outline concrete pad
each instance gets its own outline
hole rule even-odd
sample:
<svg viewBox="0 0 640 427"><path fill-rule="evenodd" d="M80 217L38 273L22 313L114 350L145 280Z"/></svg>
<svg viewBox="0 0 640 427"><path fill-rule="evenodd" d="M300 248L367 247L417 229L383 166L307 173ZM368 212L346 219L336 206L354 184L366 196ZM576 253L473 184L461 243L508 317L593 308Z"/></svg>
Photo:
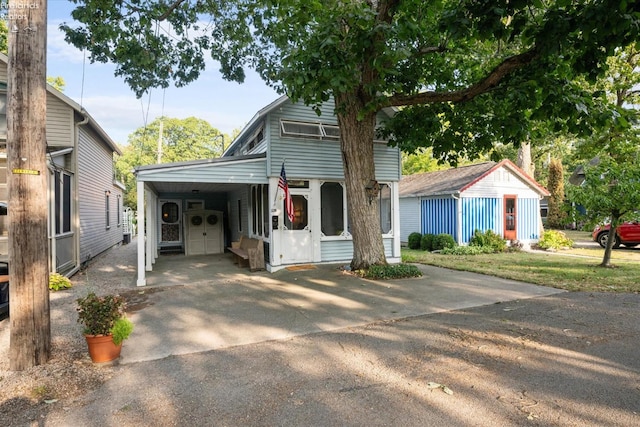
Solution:
<svg viewBox="0 0 640 427"><path fill-rule="evenodd" d="M252 273L233 264L229 255L190 257L178 255L159 258L153 272L146 274L149 286L128 292L131 319L136 328L123 347L120 364L160 359L172 355L186 354L334 330L446 311L555 294L564 291L499 278L420 265L424 277L389 281L364 280L341 271L338 265L322 265L307 270Z"/></svg>

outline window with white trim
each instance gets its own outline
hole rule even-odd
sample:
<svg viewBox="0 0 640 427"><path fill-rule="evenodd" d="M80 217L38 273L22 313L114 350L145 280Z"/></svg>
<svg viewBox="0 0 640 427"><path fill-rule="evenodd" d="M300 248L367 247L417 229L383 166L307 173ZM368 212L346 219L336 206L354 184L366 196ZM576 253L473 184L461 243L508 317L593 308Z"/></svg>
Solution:
<svg viewBox="0 0 640 427"><path fill-rule="evenodd" d="M110 229L110 191L108 190L106 191L105 192L105 215L106 229Z"/></svg>
<svg viewBox="0 0 640 427"><path fill-rule="evenodd" d="M380 184L379 198L380 220L380 226L382 234L389 234L392 230L392 208L391 189L388 184Z"/></svg>
<svg viewBox="0 0 640 427"><path fill-rule="evenodd" d="M343 184L338 182L325 182L321 184L321 229L323 237L330 236L339 236L344 235L345 231L346 216L345 203L345 194Z"/></svg>
<svg viewBox="0 0 640 427"><path fill-rule="evenodd" d="M269 230L270 226L269 219L268 189L268 185L254 185L251 190L251 208L252 230L253 234L257 236L269 237Z"/></svg>
<svg viewBox="0 0 640 427"><path fill-rule="evenodd" d="M72 176L68 173L61 171L55 171L54 176L55 181L54 186L55 208L55 231L57 235L71 232L71 219L72 201L71 192Z"/></svg>
<svg viewBox="0 0 640 427"><path fill-rule="evenodd" d="M322 127L323 131L323 135L325 138L339 140L340 138L340 130L339 126L335 125L331 125L323 124Z"/></svg>
<svg viewBox="0 0 640 427"><path fill-rule="evenodd" d="M284 136L298 137L317 138L321 138L323 134L320 123L312 123L281 120L281 135Z"/></svg>
<svg viewBox="0 0 640 427"><path fill-rule="evenodd" d="M121 201L122 196L121 195L117 195L117 225L119 228L122 224L122 217L121 213L122 209L122 199Z"/></svg>

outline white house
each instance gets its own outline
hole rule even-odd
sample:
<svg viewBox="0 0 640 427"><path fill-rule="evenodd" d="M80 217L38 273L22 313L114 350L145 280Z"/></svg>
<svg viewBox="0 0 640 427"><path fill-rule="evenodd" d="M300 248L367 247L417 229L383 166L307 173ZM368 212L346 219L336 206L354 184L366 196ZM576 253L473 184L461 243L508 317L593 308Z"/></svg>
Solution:
<svg viewBox="0 0 640 427"><path fill-rule="evenodd" d="M120 154L118 147L98 124L81 106L61 92L47 85L47 120L46 127L49 198L46 202L49 206L49 249L51 270L71 275L84 263L123 240L122 223L122 199L124 186L115 179L114 168L114 154ZM0 259L8 258L8 245L6 217L8 201L7 176L7 133L6 108L7 56L0 53Z"/></svg>
<svg viewBox="0 0 640 427"><path fill-rule="evenodd" d="M145 286L145 271L152 271L155 260L165 251L177 251L187 255L220 252L243 235L263 241L266 267L270 272L294 264L346 262L352 258L353 246L350 232L339 137L340 131L331 102L325 104L319 117L311 107L290 102L284 95L259 111L220 158L139 167L136 171L138 201L139 229L146 223L147 239L138 239L138 285ZM381 214L381 230L387 259L392 263L400 260L400 226L398 212L398 186L401 157L398 148L387 146L386 141L374 141L376 177L381 189L377 198ZM278 183L283 162L295 212L294 222L289 221L283 207L282 190L278 191ZM386 109L378 115L379 122L387 119L392 112ZM201 232L204 224L207 242L202 243Z"/></svg>

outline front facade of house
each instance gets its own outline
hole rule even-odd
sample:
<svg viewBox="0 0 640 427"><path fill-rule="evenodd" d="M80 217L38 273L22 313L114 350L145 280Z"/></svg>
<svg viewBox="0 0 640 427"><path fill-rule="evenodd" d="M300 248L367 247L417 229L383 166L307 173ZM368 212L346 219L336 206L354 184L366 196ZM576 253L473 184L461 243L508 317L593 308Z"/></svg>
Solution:
<svg viewBox="0 0 640 427"><path fill-rule="evenodd" d="M138 285L144 285L144 270L151 271L156 257L165 250L175 249L186 254L205 254L221 252L220 241L227 247L242 235L263 240L266 267L271 272L287 266L299 264L349 261L354 251L350 233L338 127L331 103L326 103L319 117L310 107L292 103L287 97L281 97L257 113L227 150L222 158L138 168L138 210L143 213L142 193L146 202L145 220L152 235L145 248L140 241ZM375 201L380 206L381 222L380 227L388 261L397 262L400 258L399 217L396 213L398 204L398 183L400 176L400 151L378 140L374 148L377 180L381 191ZM295 213L294 222L288 220L283 203L283 192L277 188L283 162ZM212 245L200 242L204 224L207 239L210 227L215 230ZM379 117L380 122L388 117L384 112Z"/></svg>
<svg viewBox="0 0 640 427"><path fill-rule="evenodd" d="M56 89L47 86L47 122L46 127L49 197L46 202L49 206L49 250L51 271L71 275L84 263L122 241L122 201L124 186L114 179L114 153L120 154L115 144L88 113L79 105ZM8 257L7 219L8 199L7 176L6 90L7 72L7 58L0 53L0 260Z"/></svg>
<svg viewBox="0 0 640 427"><path fill-rule="evenodd" d="M507 240L517 240L526 245L534 243L539 239L541 230L540 200L550 194L508 159L499 163L489 162L442 171L403 177L400 186L401 237L403 242L407 241L409 234L413 232L437 234L444 233L451 234L458 244L467 244L475 230L485 231L492 230Z"/></svg>

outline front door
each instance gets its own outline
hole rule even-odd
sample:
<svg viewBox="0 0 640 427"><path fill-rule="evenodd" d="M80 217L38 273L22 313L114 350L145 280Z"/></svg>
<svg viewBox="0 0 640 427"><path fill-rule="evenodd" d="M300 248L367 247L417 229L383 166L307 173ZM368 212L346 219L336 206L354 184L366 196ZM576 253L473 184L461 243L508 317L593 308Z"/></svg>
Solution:
<svg viewBox="0 0 640 427"><path fill-rule="evenodd" d="M222 253L224 249L223 244L224 239L222 227L222 212L216 211L195 211L187 214L187 243L186 251L187 255L197 255Z"/></svg>
<svg viewBox="0 0 640 427"><path fill-rule="evenodd" d="M159 200L160 212L160 246L176 246L182 244L181 204L181 200Z"/></svg>
<svg viewBox="0 0 640 427"><path fill-rule="evenodd" d="M293 221L289 221L283 202L282 213L284 220L284 225L281 231L282 239L282 263L285 264L309 262L312 261L312 231L310 227L311 221L309 206L309 190L302 190L290 189L292 199L293 203L295 216Z"/></svg>
<svg viewBox="0 0 640 427"><path fill-rule="evenodd" d="M517 211L516 207L517 203L517 195L504 195L504 239L509 240L513 240L517 239Z"/></svg>

